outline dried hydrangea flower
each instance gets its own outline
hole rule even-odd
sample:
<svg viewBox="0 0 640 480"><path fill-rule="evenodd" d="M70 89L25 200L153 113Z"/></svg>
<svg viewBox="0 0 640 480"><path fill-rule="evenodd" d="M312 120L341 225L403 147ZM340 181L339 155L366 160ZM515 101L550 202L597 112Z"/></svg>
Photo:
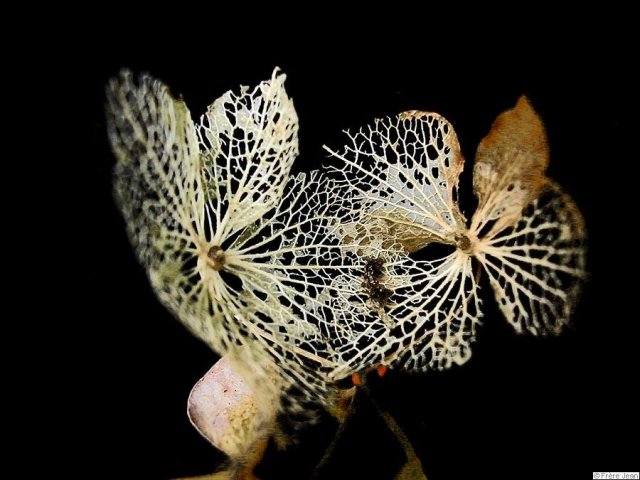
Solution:
<svg viewBox="0 0 640 480"><path fill-rule="evenodd" d="M114 178L115 195L127 225L129 237L158 297L190 330L220 354L242 352L245 378L270 383L273 377L264 365L279 371L279 379L272 387L276 391L295 386L304 397L325 402L332 387L328 385L326 372L334 370L332 342L351 342L347 328L332 321L330 297L340 295L340 286L332 281L336 275L362 268L364 261L341 246L339 238L331 234L339 223L333 211L344 190L318 174L290 176L291 165L298 153L298 120L293 104L284 89L285 76L276 69L271 79L252 89L243 86L239 93L228 92L214 102L196 126L184 102L173 98L164 84L143 74L136 83L126 70L107 87L109 136L117 161Z"/></svg>
<svg viewBox="0 0 640 480"><path fill-rule="evenodd" d="M331 168L343 178L343 183L359 191L354 201L362 211L362 218L342 225L340 235L347 244L359 239L358 255L369 255L368 246L378 241L386 245L399 244L406 253L415 252L434 242L453 245L457 249L445 258L430 261L396 260L385 281L401 284L386 298L393 321L384 321L369 313L367 320L371 333L357 350L343 357L344 361L333 374L337 377L350 370L375 364L396 365L408 370L440 369L465 362L471 355L470 345L481 317L477 272L473 268L472 258L476 259L487 273L502 311L517 332L527 331L534 334L557 333L567 324L576 302L585 273L585 247L586 233L581 215L570 197L544 175L549 159L544 125L523 96L514 108L501 114L479 146L474 165L474 189L479 202L469 226L457 203L458 178L464 163L454 129L444 118L434 113L412 111L378 120L354 133L347 132L349 143L340 151L327 150L343 163ZM351 281L350 288L357 291L357 285Z"/></svg>
<svg viewBox="0 0 640 480"><path fill-rule="evenodd" d="M514 109L501 115L477 151L474 185L480 204L469 225L457 205L457 182L464 163L453 127L438 114L412 111L378 121L349 136L350 142L341 153L331 152L344 161L341 183L317 175L291 177L289 173L297 152L297 115L283 87L284 77L276 69L270 81L218 98L196 126L183 102L173 98L162 83L143 75L137 84L127 71L108 85L109 136L116 156L115 193L135 249L161 301L187 326L221 355L228 352L242 357L246 378L256 381L273 378L273 366L279 374L273 391L296 387L305 397L327 403L332 381L378 365L399 365L407 369L444 368L467 361L481 313L477 276L471 258L476 258L487 272L505 315L518 331L555 332L568 322L584 273L584 225L572 201L543 175L549 159L543 125L524 98ZM405 256L435 241L457 246L453 254L433 261L413 261Z"/></svg>

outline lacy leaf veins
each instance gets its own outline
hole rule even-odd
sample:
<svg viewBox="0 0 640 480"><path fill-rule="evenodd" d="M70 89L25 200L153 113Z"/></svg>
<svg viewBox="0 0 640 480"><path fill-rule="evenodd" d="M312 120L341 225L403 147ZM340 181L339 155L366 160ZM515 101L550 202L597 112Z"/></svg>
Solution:
<svg viewBox="0 0 640 480"><path fill-rule="evenodd" d="M545 175L549 152L543 124L524 97L514 108L500 115L478 149L474 166L474 188L479 204L469 223L456 205L457 182L464 163L453 127L438 114L413 111L379 120L347 136L347 145L331 154L341 160L330 167L330 174L289 175L298 151L298 118L284 87L285 76L276 69L269 81L222 95L195 124L184 102L173 97L165 85L145 74L136 79L126 70L107 85L108 134L117 160L114 175L115 197L126 222L129 238L159 300L185 325L219 354L235 353L255 385L269 385L276 392L297 390L298 398L331 404L335 380L384 364L410 370L440 369L467 361L481 311L474 257L488 276L503 314L518 332L557 333L567 323L576 302L584 272L586 234L581 216L571 199ZM456 246L453 254L433 261L413 261L408 255L435 241ZM302 405L294 397L277 395L292 410Z"/></svg>
<svg viewBox="0 0 640 480"><path fill-rule="evenodd" d="M478 283L480 272L486 272L502 313L517 332L537 334L558 333L568 322L576 303L585 274L585 249L586 233L582 216L569 196L544 175L549 159L547 139L543 124L525 97L521 97L514 108L499 115L489 133L479 144L474 164L474 190L479 204L469 223L457 205L457 184L464 162L453 127L439 114L415 111L377 120L354 133L347 132L348 142L341 150L326 149L339 160L330 167L356 195L350 200L361 215L356 222L342 224L339 235L347 245L360 237L358 254L369 255L367 238L383 239L383 247L400 246L404 254L418 251L433 242L454 245L455 251L444 258L431 261L414 261L406 256L395 268L400 286L387 300L393 321L384 323L370 316L371 333L365 346L352 350L333 374L337 376L363 365L383 364L410 370L442 369L469 360L476 327L482 315ZM346 322L350 314L338 312ZM476 259L481 268L474 268L472 259Z"/></svg>
<svg viewBox="0 0 640 480"><path fill-rule="evenodd" d="M114 195L126 222L129 238L159 300L185 325L219 354L234 353L256 387L270 386L278 392L295 388L298 396L287 396L289 410L299 407L298 400L309 399L328 404L333 388L329 373L339 368L337 351L356 343L359 330L333 320L337 302L354 301L336 278L359 279L367 263L333 233L341 223L355 216L336 199L348 198L345 188L317 173L290 177L291 166L298 153L298 120L293 104L284 89L285 76L276 69L271 78L254 88L242 87L239 92L228 92L214 102L196 125L184 102L173 97L165 85L145 74L136 79L126 70L107 85L108 135L117 160L114 175ZM378 257L382 253L372 246Z"/></svg>

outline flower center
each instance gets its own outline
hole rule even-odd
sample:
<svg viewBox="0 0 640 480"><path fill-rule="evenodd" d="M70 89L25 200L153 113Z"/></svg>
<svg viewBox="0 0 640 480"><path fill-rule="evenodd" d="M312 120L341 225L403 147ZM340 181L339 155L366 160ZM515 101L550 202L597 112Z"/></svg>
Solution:
<svg viewBox="0 0 640 480"><path fill-rule="evenodd" d="M219 246L212 246L208 251L207 255L209 260L210 265L214 270L219 271L224 267L225 261L225 257L224 250Z"/></svg>
<svg viewBox="0 0 640 480"><path fill-rule="evenodd" d="M465 233L456 239L457 241L456 245L458 249L465 253L469 255L474 255L474 243Z"/></svg>

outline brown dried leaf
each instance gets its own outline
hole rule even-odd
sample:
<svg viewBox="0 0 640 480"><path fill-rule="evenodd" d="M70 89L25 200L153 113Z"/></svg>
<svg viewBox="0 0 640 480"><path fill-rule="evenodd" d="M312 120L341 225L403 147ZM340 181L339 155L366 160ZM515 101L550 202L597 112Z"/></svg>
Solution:
<svg viewBox="0 0 640 480"><path fill-rule="evenodd" d="M543 124L525 96L521 96L513 109L505 111L497 117L488 135L481 141L476 154L474 169L474 189L479 202L470 230L478 236L493 236L505 228L514 225L521 216L523 209L538 197L540 191L546 182L545 171L549 162L548 145L546 134Z"/></svg>

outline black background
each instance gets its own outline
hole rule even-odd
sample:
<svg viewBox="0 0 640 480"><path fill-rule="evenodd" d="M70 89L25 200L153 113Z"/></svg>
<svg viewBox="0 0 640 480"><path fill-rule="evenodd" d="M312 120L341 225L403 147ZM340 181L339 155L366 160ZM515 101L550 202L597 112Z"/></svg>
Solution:
<svg viewBox="0 0 640 480"><path fill-rule="evenodd" d="M448 35L430 34L427 28L391 34L372 26L354 39L343 36L349 24L279 34L227 25L223 35L218 24L194 37L172 36L170 29L157 37L125 19L108 30L86 31L83 38L92 50L79 67L89 92L91 150L79 175L89 188L93 245L100 254L100 269L87 268L81 282L88 289L81 301L86 305L85 334L75 366L92 400L75 414L87 429L79 437L96 477L103 475L161 479L212 472L224 458L192 429L185 414L188 391L218 358L194 338L158 303L130 248L111 194L111 171L114 161L108 148L103 117L104 83L122 67L151 73L184 98L194 116L199 116L210 102L229 89L267 79L277 64L287 75L287 91L294 100L300 120L300 155L293 170L316 169L325 158L321 144L339 146L341 129L357 127L371 119L411 109L436 111L452 122L468 162L497 115L514 104L519 94L527 94L547 126L551 150L550 176L571 194L584 214L589 232L589 278L571 328L560 337L542 339L516 335L500 316L488 287L482 291L486 310L472 358L466 365L445 372L414 375L393 372L372 382L373 395L392 413L414 443L429 480L468 478L521 478L565 469L577 478L591 471L630 470L637 457L637 409L629 388L637 374L637 315L630 311L633 282L623 279L620 272L635 265L636 235L629 232L635 188L627 167L638 154L629 149L631 103L638 103L629 72L625 38L612 36L606 42L588 31L567 36L564 42L545 38L545 23L487 36L473 36L456 48ZM403 455L364 399L323 478L393 478ZM263 478L305 478L336 425L328 422L303 435L301 446L283 454L274 451L262 472ZM462 179L461 192L472 192L468 166ZM275 29L287 32L290 25L286 22Z"/></svg>

